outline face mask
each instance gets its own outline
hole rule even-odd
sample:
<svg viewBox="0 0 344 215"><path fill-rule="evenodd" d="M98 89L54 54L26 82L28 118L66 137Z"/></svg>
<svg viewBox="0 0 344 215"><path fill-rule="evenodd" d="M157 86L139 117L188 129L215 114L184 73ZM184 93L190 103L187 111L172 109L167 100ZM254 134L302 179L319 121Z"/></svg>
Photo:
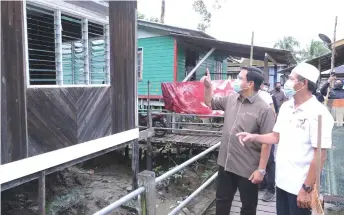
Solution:
<svg viewBox="0 0 344 215"><path fill-rule="evenodd" d="M264 91L268 92L268 87L263 87L263 91Z"/></svg>
<svg viewBox="0 0 344 215"><path fill-rule="evenodd" d="M235 80L232 84L233 90L238 93L241 91L242 91L241 85L241 81L239 80Z"/></svg>
<svg viewBox="0 0 344 215"><path fill-rule="evenodd" d="M275 87L276 91L280 91L280 87L276 87L276 89Z"/></svg>
<svg viewBox="0 0 344 215"><path fill-rule="evenodd" d="M294 96L295 95L297 91L295 91L294 87L295 83L293 81L289 80L285 83L284 88L284 92L287 98L290 98Z"/></svg>

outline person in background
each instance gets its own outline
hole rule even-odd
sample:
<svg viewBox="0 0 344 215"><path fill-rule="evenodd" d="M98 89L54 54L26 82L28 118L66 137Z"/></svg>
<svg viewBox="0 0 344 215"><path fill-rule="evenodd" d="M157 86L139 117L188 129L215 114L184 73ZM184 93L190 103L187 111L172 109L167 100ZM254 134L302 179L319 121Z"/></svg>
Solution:
<svg viewBox="0 0 344 215"><path fill-rule="evenodd" d="M275 85L275 89L271 91L271 94L276 98L278 109L280 109L280 108L283 103L283 102L287 101L287 97L286 97L284 92L281 88L281 84L280 82L276 82Z"/></svg>
<svg viewBox="0 0 344 215"><path fill-rule="evenodd" d="M263 181L259 186L259 190L264 191L265 191L264 196L263 194L262 200L268 202L268 201L272 201L275 195L275 159L274 155L275 149L275 145L272 145L266 169L266 174ZM276 109L277 105L276 99L269 93L268 94L269 87L269 83L265 83L261 85L261 89L259 92L260 97L273 109L277 115L278 109Z"/></svg>
<svg viewBox="0 0 344 215"><path fill-rule="evenodd" d="M280 82L283 87L286 81L287 81L289 76L287 76L289 75L285 73L281 75L280 78Z"/></svg>
<svg viewBox="0 0 344 215"><path fill-rule="evenodd" d="M335 74L332 74L326 83L321 87L320 91L323 96L327 96L327 92L329 87L332 81L333 82L334 80L334 85L333 89L330 90L329 97L328 99L344 99L344 93L343 84L341 80L337 79L336 78Z"/></svg>
<svg viewBox="0 0 344 215"><path fill-rule="evenodd" d="M276 198L277 215L311 215L311 195L316 179L316 171L318 131L318 116L322 114L321 139L321 167L326 160L326 151L332 147L332 131L334 124L334 120L328 109L315 98L312 93L316 87L316 83L320 74L319 70L315 67L306 63L299 63L292 71L287 82L285 83L284 88L286 95L290 99L282 105L273 132L269 134L253 134L249 132L238 133L237 136L242 143L246 143L247 146L259 142L270 144L274 144L278 143L278 147L276 157Z"/></svg>
<svg viewBox="0 0 344 215"><path fill-rule="evenodd" d="M270 86L270 84L268 83L264 83L264 86L263 84L261 90L268 92L272 99L272 102L275 113L278 114L278 106L276 98L273 94L269 92Z"/></svg>
<svg viewBox="0 0 344 215"><path fill-rule="evenodd" d="M262 84L259 91L258 90L259 95L267 104L273 108L274 111L276 109L273 106L273 100L271 95L268 91L269 88L268 87L266 83L265 83L263 84Z"/></svg>
<svg viewBox="0 0 344 215"><path fill-rule="evenodd" d="M324 101L324 97L321 93L320 91L315 89L313 93L312 93L317 99L320 103L323 103Z"/></svg>
<svg viewBox="0 0 344 215"><path fill-rule="evenodd" d="M204 83L204 92L205 104L215 110L223 110L225 117L221 144L218 156L218 163L219 167L217 179L216 202L216 215L228 215L231 210L232 202L237 191L239 188L240 197L242 204L240 215L256 215L258 200L258 184L262 182L266 171L266 166L269 158L271 145L262 145L257 143L249 146L243 146L239 141L235 134L244 131L248 131L256 133L265 134L270 133L275 123L275 115L271 107L264 102L259 95L258 92L264 79L263 72L259 69L255 67L243 67L236 80L232 84L235 93L225 97L213 97L212 87L209 73L207 70L207 76L201 79Z"/></svg>

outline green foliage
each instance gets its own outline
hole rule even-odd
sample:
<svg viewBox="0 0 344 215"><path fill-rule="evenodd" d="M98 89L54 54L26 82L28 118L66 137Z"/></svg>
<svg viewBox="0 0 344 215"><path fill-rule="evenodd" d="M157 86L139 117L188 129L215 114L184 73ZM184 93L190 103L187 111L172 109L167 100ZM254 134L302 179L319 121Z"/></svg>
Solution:
<svg viewBox="0 0 344 215"><path fill-rule="evenodd" d="M203 1L204 0L194 0L193 3L193 8L201 17L200 23L198 24L197 29L201 31L205 31L210 25L212 15L208 10L206 6Z"/></svg>
<svg viewBox="0 0 344 215"><path fill-rule="evenodd" d="M200 16L200 21L198 24L197 29L204 32L210 25L211 21L212 15L211 11L208 9L203 0L193 0L193 8L195 12L197 12ZM216 10L220 9L225 0L213 0L214 2L212 6L212 9Z"/></svg>
<svg viewBox="0 0 344 215"><path fill-rule="evenodd" d="M185 169L183 169L162 181L159 185L162 185L163 187L167 187L173 183L177 182L178 179L182 179L184 177L185 173ZM158 166L152 170L156 173L156 177L158 177L165 173L165 172L161 166ZM168 169L170 170L176 167L177 166L173 166Z"/></svg>
<svg viewBox="0 0 344 215"><path fill-rule="evenodd" d="M280 39L275 43L273 47L275 48L282 49L290 51L295 59L299 62L301 61L299 54L298 48L300 47L300 43L294 37L290 36L286 36L281 39Z"/></svg>
<svg viewBox="0 0 344 215"><path fill-rule="evenodd" d="M306 47L306 48L300 50L300 43L294 37L290 36L286 36L276 42L273 47L290 51L295 59L299 62L306 60L308 60L321 56L321 55L329 53L331 51L322 43L324 42L312 40Z"/></svg>
<svg viewBox="0 0 344 215"><path fill-rule="evenodd" d="M75 207L79 207L77 206L83 204L80 204L83 198L83 196L80 190L76 188L71 190L67 193L60 193L53 198L47 205L46 208L47 214L52 215L62 214L66 212L68 210L70 210Z"/></svg>
<svg viewBox="0 0 344 215"><path fill-rule="evenodd" d="M319 41L312 40L306 47L306 48L301 51L301 56L302 60L307 60L315 58L325 54L328 54L330 51L324 44L323 42Z"/></svg>

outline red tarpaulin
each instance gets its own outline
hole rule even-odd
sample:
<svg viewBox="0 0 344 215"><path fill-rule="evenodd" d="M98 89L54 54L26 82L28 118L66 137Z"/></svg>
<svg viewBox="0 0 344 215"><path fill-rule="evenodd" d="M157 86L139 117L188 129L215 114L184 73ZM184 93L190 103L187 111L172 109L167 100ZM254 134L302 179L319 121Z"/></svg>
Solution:
<svg viewBox="0 0 344 215"><path fill-rule="evenodd" d="M224 113L221 111L213 111L205 105L204 100L204 83L199 81L194 81L190 82L186 82L164 83L161 84L163 97L166 109L173 112L180 113L194 114L215 115L219 115ZM230 81L226 80L217 80L212 82L214 96L220 97L221 96L226 96L234 92L231 86Z"/></svg>

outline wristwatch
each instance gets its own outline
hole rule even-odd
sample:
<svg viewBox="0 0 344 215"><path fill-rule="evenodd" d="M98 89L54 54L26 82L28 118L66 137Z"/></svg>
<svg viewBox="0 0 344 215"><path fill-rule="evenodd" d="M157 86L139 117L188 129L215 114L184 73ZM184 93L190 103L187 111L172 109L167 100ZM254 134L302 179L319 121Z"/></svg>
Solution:
<svg viewBox="0 0 344 215"><path fill-rule="evenodd" d="M266 170L264 169L256 169L262 174L260 175L265 176L266 172Z"/></svg>
<svg viewBox="0 0 344 215"><path fill-rule="evenodd" d="M303 184L302 187L307 193L310 193L313 189L313 187L312 186Z"/></svg>

